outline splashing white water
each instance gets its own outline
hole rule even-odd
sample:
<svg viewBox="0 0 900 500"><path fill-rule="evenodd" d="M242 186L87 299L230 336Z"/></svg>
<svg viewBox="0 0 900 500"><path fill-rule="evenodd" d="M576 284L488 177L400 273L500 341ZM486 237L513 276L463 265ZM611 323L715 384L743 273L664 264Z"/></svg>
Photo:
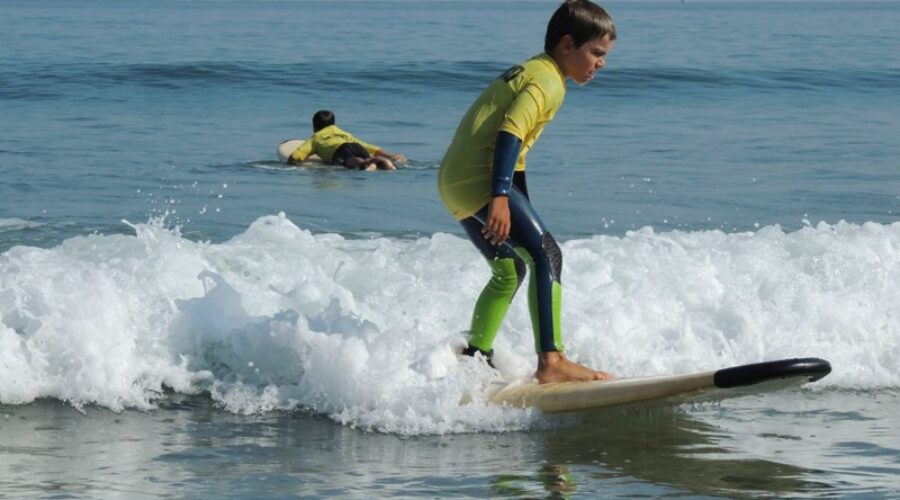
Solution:
<svg viewBox="0 0 900 500"><path fill-rule="evenodd" d="M488 277L487 267L467 240L444 233L412 241L383 238L350 241L336 234L310 234L281 215L262 217L241 234L222 244L190 241L158 221L134 225L135 236L77 236L52 249L17 246L0 255L0 402L13 405L48 396L80 405L92 403L115 409L150 408L165 386L186 394L207 391L228 411L249 412L299 408L324 413L341 422L369 429L405 433L519 429L534 425L540 417L533 412L459 403L465 394L487 384L493 375L482 362L456 358L475 298ZM786 234L777 225L751 233L636 231L621 238L604 236L565 242L563 333L570 357L623 376L679 373L795 356L819 356L830 360L835 368L823 385L859 389L900 386L900 326L900 224L822 224ZM515 300L496 344L498 366L509 377L528 376L535 364L525 295Z"/></svg>
<svg viewBox="0 0 900 500"><path fill-rule="evenodd" d="M0 218L0 232L11 231L41 227L43 224L16 218Z"/></svg>

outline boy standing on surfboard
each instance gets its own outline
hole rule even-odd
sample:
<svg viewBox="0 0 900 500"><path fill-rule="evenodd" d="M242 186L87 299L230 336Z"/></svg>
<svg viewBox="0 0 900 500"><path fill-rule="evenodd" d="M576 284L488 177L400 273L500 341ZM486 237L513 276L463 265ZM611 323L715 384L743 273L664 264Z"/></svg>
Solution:
<svg viewBox="0 0 900 500"><path fill-rule="evenodd" d="M402 162L406 161L405 156L388 152L374 145L365 143L336 126L334 112L327 110L321 110L313 115L313 125L314 135L308 139L290 155L289 162L301 162L316 153L324 162L361 170L373 170L377 169L392 170L397 169L391 161Z"/></svg>
<svg viewBox="0 0 900 500"><path fill-rule="evenodd" d="M616 38L615 24L605 10L588 0L571 0L561 4L548 23L543 53L509 69L490 84L475 101L463 118L441 163L438 184L440 196L452 215L459 220L470 239L488 261L493 274L476 302L466 354L480 353L490 359L493 353L492 344L513 297L523 280L527 266L531 271L528 298L538 360L535 376L539 383L610 379L612 374L594 370L571 361L564 356L560 330L561 273L562 261L559 247L531 205L525 180L525 156L564 101L566 78L585 85L602 68Z"/></svg>

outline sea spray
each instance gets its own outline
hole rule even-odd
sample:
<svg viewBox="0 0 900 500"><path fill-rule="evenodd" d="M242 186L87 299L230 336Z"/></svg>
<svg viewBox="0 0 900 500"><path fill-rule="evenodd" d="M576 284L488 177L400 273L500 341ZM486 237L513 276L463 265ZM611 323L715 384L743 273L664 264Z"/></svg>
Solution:
<svg viewBox="0 0 900 500"><path fill-rule="evenodd" d="M387 238L351 239L335 234L313 234L280 215L262 217L233 239L219 244L191 241L159 221L133 225L136 235L95 235L73 238L52 249L16 246L0 256L0 402L17 405L48 396L80 405L97 404L114 410L151 408L167 388L183 393L207 392L227 411L246 413L296 409L321 413L348 425L405 434L519 429L534 426L541 418L533 412L489 407L478 401L459 404L497 376L483 362L454 355L465 337L473 302L488 276L488 269L468 241L445 233L411 240ZM879 389L900 386L900 326L900 225L840 223L786 232L776 225L745 233L710 231L656 233L650 227L618 237L600 236L563 242L563 336L571 358L624 376L678 373L794 356L818 356L828 358L836 369L820 388ZM495 344L499 369L507 378L529 377L535 361L526 295L518 294Z"/></svg>

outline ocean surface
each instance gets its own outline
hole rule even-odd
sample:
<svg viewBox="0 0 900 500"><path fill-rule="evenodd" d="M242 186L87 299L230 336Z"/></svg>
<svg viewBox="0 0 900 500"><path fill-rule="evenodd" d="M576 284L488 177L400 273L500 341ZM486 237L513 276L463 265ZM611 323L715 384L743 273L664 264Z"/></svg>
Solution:
<svg viewBox="0 0 900 500"><path fill-rule="evenodd" d="M509 66L538 53L554 2L7 0L0 2L0 495L18 498L501 497L528 498L667 497L900 497L900 24L900 2L609 2L620 35L605 70L585 87L571 85L563 107L529 156L528 179L533 202L564 250L563 334L569 357L623 377L692 372L773 359L816 356L832 362L831 376L802 388L705 404L649 404L564 416L459 401L496 377L483 363L455 357L488 269L436 197L437 166L462 114L484 86ZM315 110L334 109L339 126L411 160L397 172L353 172L324 167L289 168L275 160L275 146L284 139L308 137ZM528 377L535 363L525 297L515 299L495 347L502 377Z"/></svg>

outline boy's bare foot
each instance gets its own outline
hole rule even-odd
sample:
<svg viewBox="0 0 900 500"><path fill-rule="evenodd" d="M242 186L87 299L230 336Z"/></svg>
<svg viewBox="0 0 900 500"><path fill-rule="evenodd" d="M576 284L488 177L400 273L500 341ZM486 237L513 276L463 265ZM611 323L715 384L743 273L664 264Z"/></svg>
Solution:
<svg viewBox="0 0 900 500"><path fill-rule="evenodd" d="M348 159L344 165L346 167L352 169L365 170L369 170L369 167L374 165L370 159L359 157L353 157ZM371 168L374 169L374 167Z"/></svg>
<svg viewBox="0 0 900 500"><path fill-rule="evenodd" d="M388 158L379 157L374 160L377 164L379 169L386 170L396 170L396 168L392 162Z"/></svg>
<svg viewBox="0 0 900 500"><path fill-rule="evenodd" d="M538 368L535 374L539 384L559 382L603 380L608 380L614 378L612 374L606 372L594 370L568 360L562 352L542 352L538 354Z"/></svg>

